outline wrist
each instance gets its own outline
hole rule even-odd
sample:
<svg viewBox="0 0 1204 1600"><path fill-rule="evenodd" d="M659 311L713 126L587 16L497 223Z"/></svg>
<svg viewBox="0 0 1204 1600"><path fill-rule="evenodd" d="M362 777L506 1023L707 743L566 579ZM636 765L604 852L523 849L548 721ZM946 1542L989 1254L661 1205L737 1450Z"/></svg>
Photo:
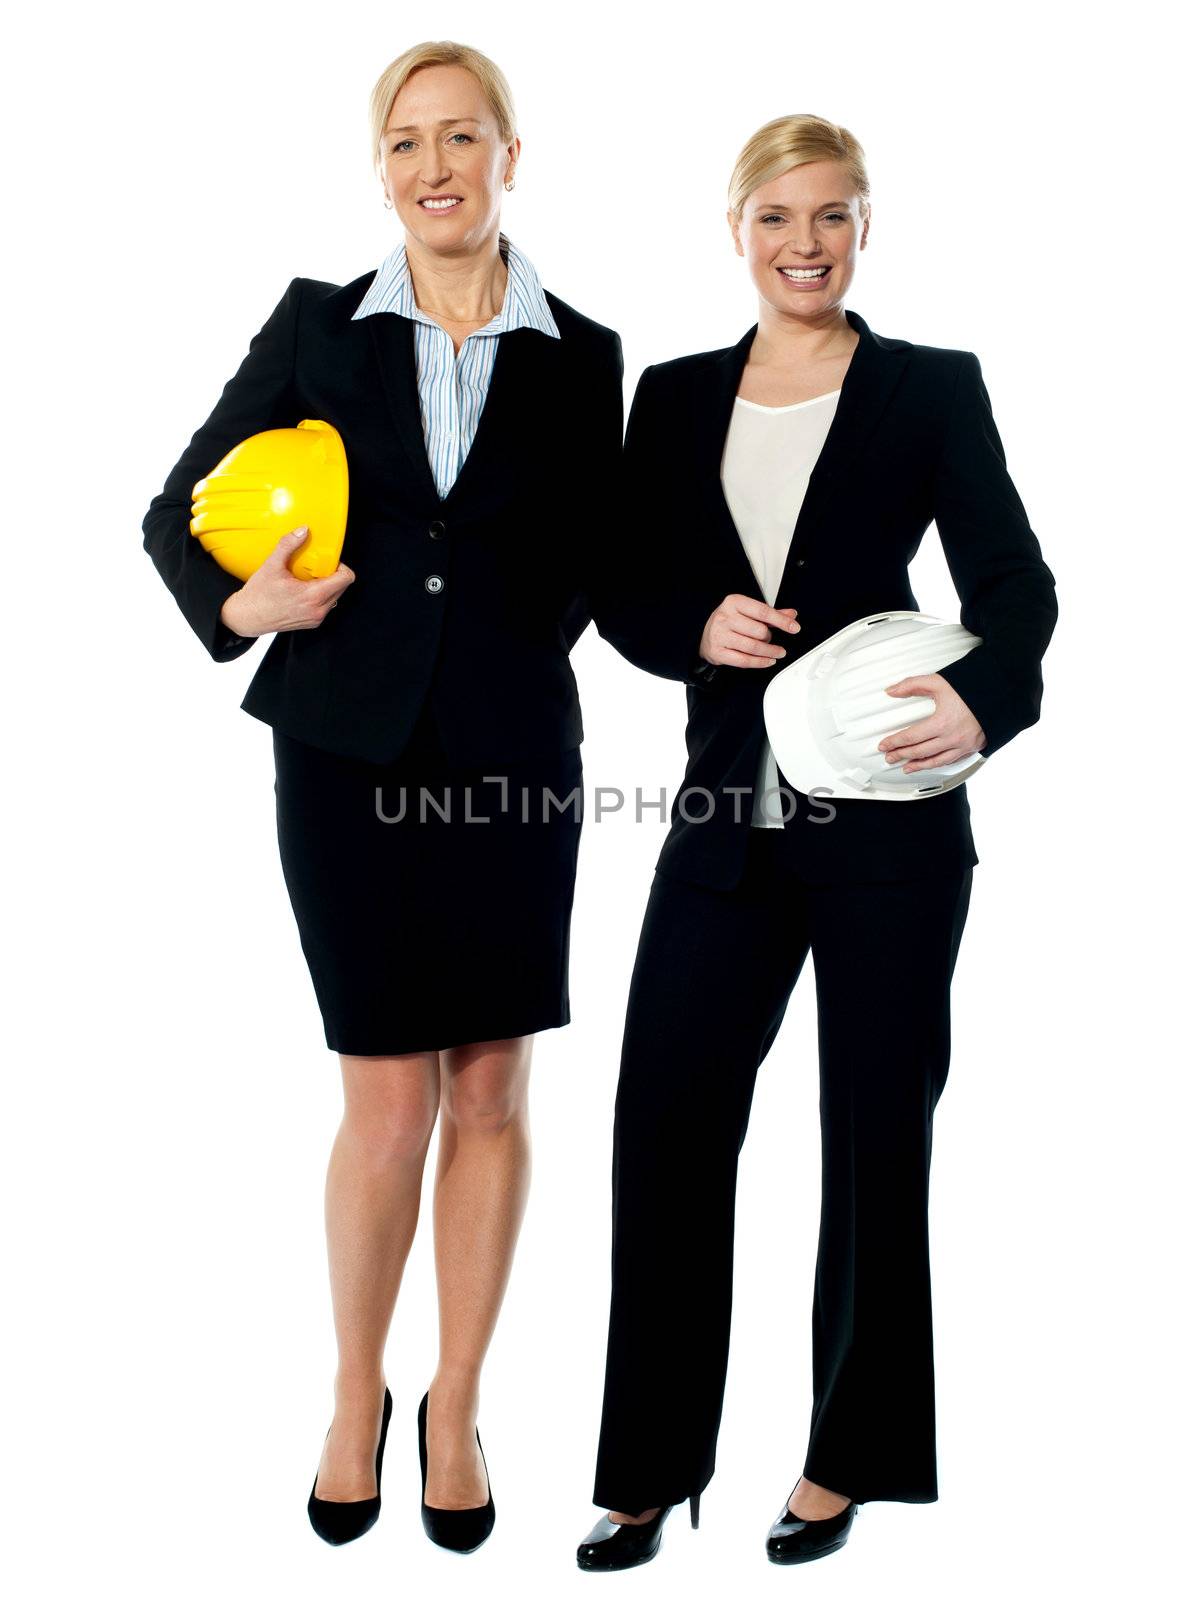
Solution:
<svg viewBox="0 0 1204 1600"><path fill-rule="evenodd" d="M238 603L242 591L235 591L223 604L219 614L221 622L228 630L242 637L254 637L253 633L249 632L246 626L246 620Z"/></svg>

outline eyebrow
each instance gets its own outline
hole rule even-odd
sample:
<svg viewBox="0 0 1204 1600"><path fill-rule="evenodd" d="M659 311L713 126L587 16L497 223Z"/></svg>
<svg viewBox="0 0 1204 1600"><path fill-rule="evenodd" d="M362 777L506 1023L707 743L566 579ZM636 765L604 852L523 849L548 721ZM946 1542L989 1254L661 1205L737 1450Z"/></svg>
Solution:
<svg viewBox="0 0 1204 1600"><path fill-rule="evenodd" d="M832 200L821 204L814 209L821 210L836 208L847 208L850 202L842 200ZM763 210L786 211L791 209L788 205L771 203L767 202L757 209Z"/></svg>
<svg viewBox="0 0 1204 1600"><path fill-rule="evenodd" d="M465 116L444 118L439 121L436 125L440 127L447 126L461 122L479 122L479 119L466 115ZM417 125L410 124L399 127L390 128L385 130L386 135L390 134L417 131Z"/></svg>

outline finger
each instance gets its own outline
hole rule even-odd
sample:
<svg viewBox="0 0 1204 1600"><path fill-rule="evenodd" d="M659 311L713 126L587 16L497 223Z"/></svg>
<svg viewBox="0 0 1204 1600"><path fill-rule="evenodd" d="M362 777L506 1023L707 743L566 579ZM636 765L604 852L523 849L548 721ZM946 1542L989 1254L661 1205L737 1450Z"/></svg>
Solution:
<svg viewBox="0 0 1204 1600"><path fill-rule="evenodd" d="M934 674L907 677L885 687L887 693L900 696L921 695L935 696L941 688L948 687L945 680Z"/></svg>
<svg viewBox="0 0 1204 1600"><path fill-rule="evenodd" d="M309 585L314 602L322 605L329 599L341 595L354 579L354 575L347 569L348 577L339 576L341 569L326 577L309 580Z"/></svg>
<svg viewBox="0 0 1204 1600"><path fill-rule="evenodd" d="M309 529L307 524L292 530L281 537L269 558L280 565L285 564L297 551L304 546Z"/></svg>
<svg viewBox="0 0 1204 1600"><path fill-rule="evenodd" d="M906 772L919 771L938 766L949 765L958 760L966 753L955 746L928 758L908 762L901 769Z"/></svg>
<svg viewBox="0 0 1204 1600"><path fill-rule="evenodd" d="M739 653L761 656L776 660L782 658L787 653L783 647L770 641L764 641L748 637L734 630L730 630L719 640L719 647L733 650Z"/></svg>
<svg viewBox="0 0 1204 1600"><path fill-rule="evenodd" d="M949 734L945 733L930 739L918 740L909 745L886 753L886 760L892 764L922 757L928 757L951 747Z"/></svg>
<svg viewBox="0 0 1204 1600"><path fill-rule="evenodd" d="M765 624L791 632L799 631L799 625L796 619L797 608L776 608L764 602L745 595L732 595L727 597L727 607L740 615L750 617Z"/></svg>
<svg viewBox="0 0 1204 1600"><path fill-rule="evenodd" d="M935 712L931 717L910 725L889 736L884 737L879 743L878 749L883 753L902 750L936 739L941 739L944 743L948 742L950 730L939 723Z"/></svg>
<svg viewBox="0 0 1204 1600"><path fill-rule="evenodd" d="M771 631L769 627L750 618L738 616L728 620L725 626L728 633L751 639L768 640L771 636Z"/></svg>
<svg viewBox="0 0 1204 1600"><path fill-rule="evenodd" d="M742 667L763 668L769 666L776 657L762 657L730 647L719 647L717 653L721 659L721 663Z"/></svg>

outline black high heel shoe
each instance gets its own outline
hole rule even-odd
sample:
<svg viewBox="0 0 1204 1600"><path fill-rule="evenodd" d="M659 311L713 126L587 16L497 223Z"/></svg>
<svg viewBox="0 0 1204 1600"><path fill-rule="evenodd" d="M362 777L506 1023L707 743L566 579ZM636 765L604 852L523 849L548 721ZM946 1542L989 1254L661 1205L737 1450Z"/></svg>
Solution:
<svg viewBox="0 0 1204 1600"><path fill-rule="evenodd" d="M656 1515L643 1524L613 1522L608 1513L598 1521L585 1540L577 1547L577 1565L584 1570L620 1570L644 1563L652 1559L659 1551L664 1522L673 1506L659 1508ZM692 1529L699 1527L700 1493L689 1496Z"/></svg>
<svg viewBox="0 0 1204 1600"><path fill-rule="evenodd" d="M789 1501L798 1485L800 1476L767 1536L766 1551L770 1561L782 1564L796 1564L821 1557L842 1548L846 1542L860 1503L851 1500L848 1506L834 1516L818 1519L802 1519L790 1510Z"/></svg>
<svg viewBox="0 0 1204 1600"><path fill-rule="evenodd" d="M317 1473L308 1502L308 1515L315 1532L329 1543L339 1545L352 1541L370 1529L378 1519L381 1506L380 1484L384 1449L392 1407L391 1394L386 1385L384 1396L380 1433L375 1462L377 1492L371 1498L347 1502L327 1501L316 1496Z"/></svg>
<svg viewBox="0 0 1204 1600"><path fill-rule="evenodd" d="M418 1443L422 1485L421 1516L424 1529L431 1541L444 1548L460 1553L469 1553L478 1548L489 1537L495 1522L495 1507L490 1484L487 1502L483 1506L454 1509L431 1507L425 1501L427 1469L426 1423L429 1392L423 1396L418 1409ZM489 1485L489 1475L478 1430L476 1436Z"/></svg>

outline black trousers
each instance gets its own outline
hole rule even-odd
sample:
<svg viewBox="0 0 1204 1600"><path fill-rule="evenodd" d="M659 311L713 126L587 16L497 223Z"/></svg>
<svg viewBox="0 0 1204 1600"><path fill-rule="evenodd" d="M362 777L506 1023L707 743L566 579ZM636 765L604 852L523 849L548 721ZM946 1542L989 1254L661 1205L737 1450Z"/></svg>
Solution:
<svg viewBox="0 0 1204 1600"><path fill-rule="evenodd" d="M949 986L969 905L973 869L897 882L814 885L789 877L781 831L754 829L743 881L727 892L655 875L632 975L615 1108L613 1163L612 1300L594 1503L632 1515L700 1493L713 1475L729 1351L736 1179L758 1067L770 1049L809 949L813 958L818 1010L822 1185L812 1324L813 1405L804 1472L812 1481L855 1500L933 1501L937 1496L932 1322L927 1213L933 1113L948 1074L950 1038ZM785 1372L784 1388L802 1381L801 1373Z"/></svg>

